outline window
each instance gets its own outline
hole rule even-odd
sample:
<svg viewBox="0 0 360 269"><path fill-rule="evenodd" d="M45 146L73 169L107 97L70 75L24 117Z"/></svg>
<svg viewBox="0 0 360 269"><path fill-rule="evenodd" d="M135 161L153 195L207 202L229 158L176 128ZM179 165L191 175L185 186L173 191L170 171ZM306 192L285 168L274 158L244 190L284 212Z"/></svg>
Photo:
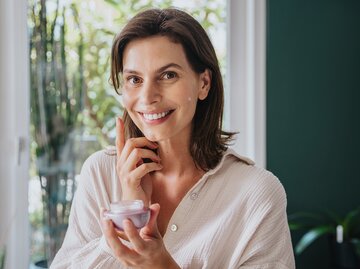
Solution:
<svg viewBox="0 0 360 269"><path fill-rule="evenodd" d="M29 58L28 49L28 29L26 29L26 19L30 22L30 8L26 15L26 8L32 4L26 0L18 0L14 1L0 1L0 32L2 39L0 43L0 84L0 122L2 130L0 134L0 145L1 151L0 160L0 197L2 206L0 208L0 248L6 247L6 268L26 268L28 261L28 249L27 236L36 234L38 257L43 259L45 254L42 233L37 233L34 227L29 232L27 222L29 208L32 215L36 209L39 216L38 224L41 225L42 204L35 199L40 190L39 178L30 183L30 188L35 187L35 193L30 192L30 202L35 203L28 208L27 200L28 178L28 135L29 99L28 62ZM254 92L254 87L248 87L246 81L252 81L257 80L261 83L264 79L260 72L256 72L248 80L242 71L248 66L262 69L261 60L265 58L264 51L261 47L265 45L264 41L265 17L265 1L239 0L228 0L226 17L228 42L226 47L227 57L226 75L228 91L226 110L228 110L227 115L233 115L229 120L229 129L242 131L243 127L237 127L246 122L245 126L254 129L254 121L257 117L248 117L248 110L254 115L257 110L251 109L239 110L242 106L237 96L244 97L237 91ZM240 139L242 144L247 145L247 139L255 139L255 146L262 143L257 143L258 136L265 137L265 131L260 129L253 133L254 138L245 136ZM244 65L244 55L246 55L247 44L257 44ZM260 87L260 93L256 93L252 102L258 104L257 100L263 98ZM88 146L94 141L89 133L84 145ZM239 152L245 155L254 156L253 154L247 154L255 151L252 149ZM32 165L32 178L36 175L36 171ZM266 151L262 150L260 155L264 156ZM260 108L264 110L264 104L260 104ZM245 79L239 79L239 76L245 76ZM36 249L32 249L33 253L33 259ZM255 64L254 55L258 59ZM239 150L244 148L239 144ZM18 147L21 143L25 147ZM57 3L53 0L53 6ZM20 165L17 164L20 158ZM202 5L197 5L201 9Z"/></svg>

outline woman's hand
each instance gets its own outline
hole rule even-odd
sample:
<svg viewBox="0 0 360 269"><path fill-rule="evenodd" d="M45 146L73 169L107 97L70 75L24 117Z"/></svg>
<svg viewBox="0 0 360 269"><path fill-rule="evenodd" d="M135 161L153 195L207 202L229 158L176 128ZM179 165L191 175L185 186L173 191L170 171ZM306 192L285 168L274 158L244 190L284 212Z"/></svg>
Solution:
<svg viewBox="0 0 360 269"><path fill-rule="evenodd" d="M143 200L145 206L149 206L152 190L152 183L148 174L153 171L159 170L162 168L159 156L153 151L159 146L155 143L150 141L144 137L134 138L128 139L125 143L124 125L123 121L118 117L116 121L116 132L117 134L116 139L117 161L116 170L121 184L123 195L122 193L123 200ZM151 159L153 162L144 163L143 159Z"/></svg>
<svg viewBox="0 0 360 269"><path fill-rule="evenodd" d="M154 204L150 206L151 216L148 224L139 231L136 228L130 220L124 220L123 224L124 226L124 232L115 229L112 221L103 217L104 209L102 209L101 216L101 221L104 233L107 243L112 250L114 254L122 263L125 266L133 268L145 269L149 268L154 269L163 268L165 269L180 268L173 259L166 249L163 242L162 237L158 229L156 220L160 210L160 204ZM127 237L132 245L132 248L125 246L121 241L119 237Z"/></svg>

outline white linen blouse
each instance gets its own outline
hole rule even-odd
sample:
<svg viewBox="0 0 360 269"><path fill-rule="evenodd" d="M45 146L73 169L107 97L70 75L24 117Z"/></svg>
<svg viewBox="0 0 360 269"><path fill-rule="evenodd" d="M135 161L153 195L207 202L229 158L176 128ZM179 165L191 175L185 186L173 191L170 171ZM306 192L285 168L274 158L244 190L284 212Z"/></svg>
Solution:
<svg viewBox="0 0 360 269"><path fill-rule="evenodd" d="M283 187L277 178L267 170L256 167L252 161L236 154L233 150L228 149L224 154L219 164L202 177L183 198L171 218L163 239L166 248L181 268L188 269L208 268L221 269L291 269L295 268L294 258L286 212L286 195ZM92 268L121 269L126 268L113 255L102 233L100 221L100 207L108 208L111 202L121 200L122 193L120 183L116 173L116 152L114 147L95 153L88 158L83 166L71 210L68 229L62 245L49 269L82 268Z"/></svg>

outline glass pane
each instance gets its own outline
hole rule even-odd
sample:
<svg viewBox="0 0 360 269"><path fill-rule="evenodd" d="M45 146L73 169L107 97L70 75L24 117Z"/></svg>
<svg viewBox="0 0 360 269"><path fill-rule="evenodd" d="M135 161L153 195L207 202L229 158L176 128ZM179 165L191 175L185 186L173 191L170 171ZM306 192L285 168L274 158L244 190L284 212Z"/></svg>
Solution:
<svg viewBox="0 0 360 269"><path fill-rule="evenodd" d="M225 69L225 0L180 1L122 0L92 1L68 0L29 0L28 21L30 40L31 108L31 175L29 190L29 211L31 226L31 268L46 268L61 245L67 227L71 204L76 188L76 178L85 159L92 153L114 142L115 134L115 119L123 110L116 94L109 82L110 66L109 61L111 45L115 34L139 10L146 7L162 7L175 6L185 9L201 22L210 35L215 45L223 73Z"/></svg>

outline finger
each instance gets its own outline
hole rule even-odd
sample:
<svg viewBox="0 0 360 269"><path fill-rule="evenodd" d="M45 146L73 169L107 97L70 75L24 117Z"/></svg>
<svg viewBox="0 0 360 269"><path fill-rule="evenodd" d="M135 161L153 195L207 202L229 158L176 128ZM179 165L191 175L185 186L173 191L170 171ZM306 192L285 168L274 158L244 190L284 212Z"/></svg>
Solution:
<svg viewBox="0 0 360 269"><path fill-rule="evenodd" d="M145 242L140 236L138 231L134 225L130 220L127 219L123 221L124 230L130 241L133 244L134 250L140 254L142 254L146 248Z"/></svg>
<svg viewBox="0 0 360 269"><path fill-rule="evenodd" d="M104 222L102 221L109 220L105 215L105 212L108 211L108 210L102 207L101 206L100 212L101 210L100 215L100 217L102 224L104 227L105 228L106 223L102 223ZM129 241L125 233L125 232L120 230L115 227L114 228L114 229L117 235L117 237L119 237L127 241Z"/></svg>
<svg viewBox="0 0 360 269"><path fill-rule="evenodd" d="M117 233L111 220L104 218L103 213L105 212L102 212L101 217L101 222L103 230L103 233L105 237L107 243L114 253L116 257L120 258L121 259L136 259L136 253L135 253L130 249L123 244L117 235Z"/></svg>
<svg viewBox="0 0 360 269"><path fill-rule="evenodd" d="M116 232L115 228L111 220L106 217L104 213L108 210L105 210L107 209L101 208L100 218L102 227L103 228L103 232L107 240L112 238L114 235L113 230L114 230L116 234Z"/></svg>
<svg viewBox="0 0 360 269"><path fill-rule="evenodd" d="M116 234L114 226L111 220L107 218L106 217L104 214L106 210L103 207L101 210L101 217L100 215L101 221L101 225L103 229L103 232L108 242L109 243L108 239L109 240L110 240L116 237L116 238L118 242L119 240L116 235L115 237L114 235Z"/></svg>
<svg viewBox="0 0 360 269"><path fill-rule="evenodd" d="M115 227L115 231L118 237L126 241L129 241L129 239L125 233L125 232L120 230Z"/></svg>
<svg viewBox="0 0 360 269"><path fill-rule="evenodd" d="M150 141L144 137L140 137L136 138L132 138L127 140L122 150L121 161L123 164L125 161L129 156L135 148L145 148L154 149L158 148L158 144Z"/></svg>
<svg viewBox="0 0 360 269"><path fill-rule="evenodd" d="M150 207L151 213L149 222L148 223L145 227L141 229L141 233L147 236L149 236L157 238L161 238L161 235L158 229L157 223L157 219L160 211L160 205L157 203L150 205Z"/></svg>
<svg viewBox="0 0 360 269"><path fill-rule="evenodd" d="M143 163L143 159L150 159L154 162L155 162L159 163L161 160L159 156L154 152L151 150L143 148L135 148L135 150L134 148L126 161L124 165L125 165L132 168L130 169L132 170Z"/></svg>
<svg viewBox="0 0 360 269"><path fill-rule="evenodd" d="M116 146L117 156L120 156L125 144L125 133L124 124L121 118L119 117L117 117L116 120Z"/></svg>
<svg viewBox="0 0 360 269"><path fill-rule="evenodd" d="M135 169L131 171L127 177L122 179L125 184L126 182L126 185L133 187L131 188L136 188L140 186L141 186L141 182L143 177L149 173L155 171L161 170L163 167L161 164L153 162L149 163L144 163Z"/></svg>

